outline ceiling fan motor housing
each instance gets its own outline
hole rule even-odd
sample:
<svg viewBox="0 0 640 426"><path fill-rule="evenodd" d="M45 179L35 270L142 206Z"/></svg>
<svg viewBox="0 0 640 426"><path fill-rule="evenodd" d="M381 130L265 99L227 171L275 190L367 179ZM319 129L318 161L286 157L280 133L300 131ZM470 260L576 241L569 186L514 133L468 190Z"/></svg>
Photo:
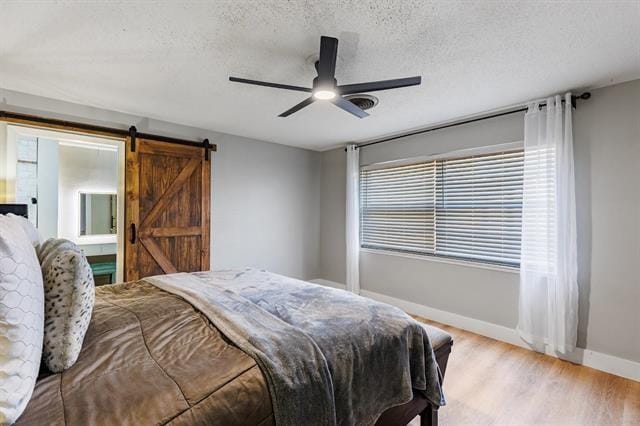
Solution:
<svg viewBox="0 0 640 426"><path fill-rule="evenodd" d="M331 84L323 84L319 87L318 81L318 77L315 77L313 80L312 86L314 90L318 89L323 90L334 90L337 85L337 81L334 77L333 79L333 83Z"/></svg>

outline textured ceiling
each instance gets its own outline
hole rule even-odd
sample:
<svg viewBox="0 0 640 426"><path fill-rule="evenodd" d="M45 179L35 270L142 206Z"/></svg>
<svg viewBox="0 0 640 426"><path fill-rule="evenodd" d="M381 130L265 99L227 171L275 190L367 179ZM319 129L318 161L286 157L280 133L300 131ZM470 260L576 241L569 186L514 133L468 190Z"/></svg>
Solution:
<svg viewBox="0 0 640 426"><path fill-rule="evenodd" d="M319 149L350 141L362 141L508 105L560 91L600 86L640 77L640 1L599 2L441 1L277 1L141 2L17 2L0 0L0 87L23 92L290 145ZM228 82L228 75L310 87L315 72L306 59L318 51L320 34L340 38L337 72L338 84L422 75L422 86L375 93L381 101L368 118L360 120L325 102L318 102L286 119L276 115L302 100L306 94Z"/></svg>

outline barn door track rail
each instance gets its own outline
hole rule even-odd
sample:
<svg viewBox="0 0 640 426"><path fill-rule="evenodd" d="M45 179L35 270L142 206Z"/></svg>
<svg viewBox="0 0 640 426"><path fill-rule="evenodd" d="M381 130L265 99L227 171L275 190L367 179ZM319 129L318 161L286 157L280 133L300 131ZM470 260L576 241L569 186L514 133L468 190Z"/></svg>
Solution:
<svg viewBox="0 0 640 426"><path fill-rule="evenodd" d="M209 161L210 151L216 152L217 148L216 144L211 144L208 138L200 142L146 133L138 133L135 126L131 126L128 130L69 121L42 117L7 111L0 111L0 120L16 124L20 124L40 127L44 127L55 130L81 132L110 137L124 138L131 137L131 149L135 152L136 145L135 138L149 139L161 142L203 148L205 159Z"/></svg>

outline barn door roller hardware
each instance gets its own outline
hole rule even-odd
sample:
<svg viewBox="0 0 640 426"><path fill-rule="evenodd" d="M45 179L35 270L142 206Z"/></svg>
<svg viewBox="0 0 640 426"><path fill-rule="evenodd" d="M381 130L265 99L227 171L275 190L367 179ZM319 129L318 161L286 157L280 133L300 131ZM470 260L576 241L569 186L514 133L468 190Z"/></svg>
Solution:
<svg viewBox="0 0 640 426"><path fill-rule="evenodd" d="M136 140L137 130L135 126L131 126L129 129L130 147L131 151L134 152L136 151Z"/></svg>
<svg viewBox="0 0 640 426"><path fill-rule="evenodd" d="M203 142L204 151L204 155L205 161L209 161L209 154L211 147L211 143L210 145L209 139L204 139Z"/></svg>

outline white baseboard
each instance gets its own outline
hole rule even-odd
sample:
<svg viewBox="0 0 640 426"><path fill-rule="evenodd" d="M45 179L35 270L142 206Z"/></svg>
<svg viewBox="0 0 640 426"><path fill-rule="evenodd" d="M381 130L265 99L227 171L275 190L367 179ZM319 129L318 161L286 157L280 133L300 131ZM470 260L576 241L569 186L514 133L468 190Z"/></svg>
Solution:
<svg viewBox="0 0 640 426"><path fill-rule="evenodd" d="M320 278L316 278L318 279L313 279L309 280L310 282L323 285L329 287L331 287L346 290L346 284L342 284L337 282L324 279Z"/></svg>
<svg viewBox="0 0 640 426"><path fill-rule="evenodd" d="M480 320L441 310L370 291L362 290L360 295L398 307L408 313L420 316L435 321L527 349L532 350L520 337L518 332L514 329ZM640 363L587 349L577 348L567 359L571 362L637 381L640 381ZM311 282L331 287L343 289L347 287L343 284L323 279L312 279ZM548 355L556 357L555 353L547 351Z"/></svg>

